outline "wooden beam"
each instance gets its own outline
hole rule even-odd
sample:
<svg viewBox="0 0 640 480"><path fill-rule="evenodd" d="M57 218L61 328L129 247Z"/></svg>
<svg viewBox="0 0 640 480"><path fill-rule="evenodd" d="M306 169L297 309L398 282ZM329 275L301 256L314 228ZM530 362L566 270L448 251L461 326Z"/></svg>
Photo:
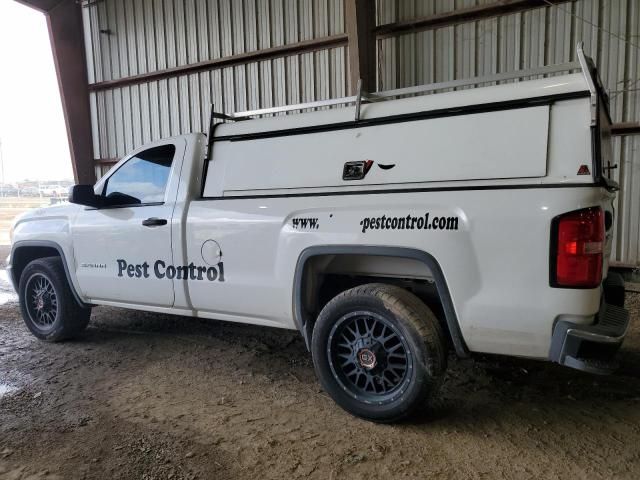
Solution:
<svg viewBox="0 0 640 480"><path fill-rule="evenodd" d="M452 11L404 21L381 25L375 28L376 38L382 38L395 36L425 30L438 28L492 17L502 15L523 11L550 5L544 0L501 0L493 3L465 8ZM576 0L550 0L555 4L559 4Z"/></svg>
<svg viewBox="0 0 640 480"><path fill-rule="evenodd" d="M191 64L118 79L100 82L88 85L91 91L95 91L122 87L128 85L143 83L203 71L277 58L347 45L347 34L339 34L330 36L259 50Z"/></svg>
<svg viewBox="0 0 640 480"><path fill-rule="evenodd" d="M616 123L612 124L611 129L611 134L616 136L640 134L640 122L624 122L620 123Z"/></svg>
<svg viewBox="0 0 640 480"><path fill-rule="evenodd" d="M96 181L93 160L93 152L90 109L81 7L75 0L63 0L52 9L46 13L47 22L64 115L74 175L77 183L92 184Z"/></svg>
<svg viewBox="0 0 640 480"><path fill-rule="evenodd" d="M364 91L371 92L376 90L376 63L375 56L376 52L375 25L375 0L345 0L345 26L348 38L349 90L352 95L356 94L358 81L362 79L362 87Z"/></svg>

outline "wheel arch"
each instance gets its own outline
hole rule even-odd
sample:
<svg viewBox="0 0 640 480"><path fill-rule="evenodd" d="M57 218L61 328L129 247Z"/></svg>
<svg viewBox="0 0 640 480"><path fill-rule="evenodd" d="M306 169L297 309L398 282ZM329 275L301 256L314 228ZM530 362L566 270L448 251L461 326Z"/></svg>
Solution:
<svg viewBox="0 0 640 480"><path fill-rule="evenodd" d="M59 244L50 240L23 240L13 244L11 252L11 269L10 276L17 292L22 272L27 265L32 261L41 258L56 256L61 258L69 287L79 305L83 307L90 307L81 298L77 291L70 272L65 252Z"/></svg>
<svg viewBox="0 0 640 480"><path fill-rule="evenodd" d="M302 335L308 348L310 348L312 332L314 320L305 307L305 299L309 282L307 276L309 262L315 257L333 255L376 256L413 260L427 267L431 273L443 308L444 317L457 355L461 357L467 357L469 352L462 334L452 300L442 269L434 257L428 253L421 250L402 247L338 245L308 247L302 251L298 258L295 269L293 289L293 309L294 323Z"/></svg>

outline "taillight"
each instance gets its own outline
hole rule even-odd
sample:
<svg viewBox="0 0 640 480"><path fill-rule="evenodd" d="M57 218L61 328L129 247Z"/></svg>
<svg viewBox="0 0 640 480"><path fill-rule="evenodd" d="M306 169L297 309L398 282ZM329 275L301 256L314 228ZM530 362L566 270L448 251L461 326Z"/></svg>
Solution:
<svg viewBox="0 0 640 480"><path fill-rule="evenodd" d="M571 212L554 218L552 225L551 264L550 281L552 287L577 288L594 288L600 285L602 278L602 266L605 234L603 209L594 207Z"/></svg>

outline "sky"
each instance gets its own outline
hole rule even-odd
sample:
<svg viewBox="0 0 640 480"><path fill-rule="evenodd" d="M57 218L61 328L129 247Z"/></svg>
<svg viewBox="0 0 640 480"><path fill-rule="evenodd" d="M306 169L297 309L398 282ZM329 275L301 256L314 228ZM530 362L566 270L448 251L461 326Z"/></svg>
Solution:
<svg viewBox="0 0 640 480"><path fill-rule="evenodd" d="M73 178L66 130L45 17L42 13L11 0L0 0L0 137L5 183L12 183L24 180L61 180ZM4 179L0 170L0 183Z"/></svg>

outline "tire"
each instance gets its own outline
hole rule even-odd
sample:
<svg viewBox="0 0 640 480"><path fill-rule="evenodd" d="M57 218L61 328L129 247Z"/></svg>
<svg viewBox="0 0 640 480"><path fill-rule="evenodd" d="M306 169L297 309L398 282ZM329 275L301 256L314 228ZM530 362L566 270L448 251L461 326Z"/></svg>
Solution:
<svg viewBox="0 0 640 480"><path fill-rule="evenodd" d="M368 284L347 290L334 298L322 309L314 326L312 341L312 352L315 371L323 388L343 409L358 417L381 423L395 422L411 415L426 404L437 392L443 380L447 362L447 346L439 322L429 308L413 294L399 287L383 284Z"/></svg>
<svg viewBox="0 0 640 480"><path fill-rule="evenodd" d="M19 283L19 303L24 322L33 335L42 340L53 342L63 341L74 337L84 330L88 324L91 312L91 308L85 308L78 304L67 281L63 264L60 257L48 257L35 260L29 263L22 272Z"/></svg>

